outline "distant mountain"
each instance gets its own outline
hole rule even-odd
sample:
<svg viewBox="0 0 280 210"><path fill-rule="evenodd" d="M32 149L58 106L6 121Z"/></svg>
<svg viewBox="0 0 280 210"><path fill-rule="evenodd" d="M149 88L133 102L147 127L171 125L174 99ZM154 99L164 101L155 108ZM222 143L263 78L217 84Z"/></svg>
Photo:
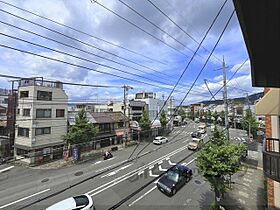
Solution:
<svg viewBox="0 0 280 210"><path fill-rule="evenodd" d="M248 96L249 100L250 105L251 104L254 104L255 101L260 98L263 97L263 92L258 92L260 93L256 93ZM238 97L240 98L229 99L230 102L235 103L247 103L247 101L246 97ZM213 101L205 100L207 101L202 101L199 103L207 104L205 105L214 104L218 105L223 104L223 100L219 100Z"/></svg>

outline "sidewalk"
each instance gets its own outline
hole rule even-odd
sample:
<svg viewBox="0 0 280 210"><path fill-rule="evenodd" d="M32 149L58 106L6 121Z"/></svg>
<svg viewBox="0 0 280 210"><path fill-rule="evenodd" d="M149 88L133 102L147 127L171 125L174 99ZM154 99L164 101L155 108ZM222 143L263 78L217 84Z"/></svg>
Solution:
<svg viewBox="0 0 280 210"><path fill-rule="evenodd" d="M248 155L246 161L242 163L242 167L241 171L236 174L232 176L232 190L225 194L225 198L223 199L222 204L226 210L235 210L239 209L246 210L261 210L265 209L266 201L266 193L264 187L264 178L262 168L262 146L260 143L256 143L249 148Z"/></svg>

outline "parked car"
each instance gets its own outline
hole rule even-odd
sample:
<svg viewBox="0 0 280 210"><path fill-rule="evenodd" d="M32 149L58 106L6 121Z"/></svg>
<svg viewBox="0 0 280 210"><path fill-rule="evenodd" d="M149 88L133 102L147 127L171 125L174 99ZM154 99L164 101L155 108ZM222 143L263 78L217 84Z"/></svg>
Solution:
<svg viewBox="0 0 280 210"><path fill-rule="evenodd" d="M196 131L192 133L191 136L193 138L201 138L201 133L197 131Z"/></svg>
<svg viewBox="0 0 280 210"><path fill-rule="evenodd" d="M202 147L203 143L203 139L195 138L194 137L190 143L189 141L188 148L190 150L198 150Z"/></svg>
<svg viewBox="0 0 280 210"><path fill-rule="evenodd" d="M188 168L186 163L181 163L183 164L178 164L167 171L167 173L162 177L158 180L157 185L158 189L164 193L171 196L171 195L175 195L178 190L192 178L192 170L189 168Z"/></svg>
<svg viewBox="0 0 280 210"><path fill-rule="evenodd" d="M206 125L204 124L202 124L198 126L198 132L202 133L200 134L205 134L206 132Z"/></svg>
<svg viewBox="0 0 280 210"><path fill-rule="evenodd" d="M169 140L165 137L161 136L158 136L154 138L153 143L156 144L161 144L169 142L167 141Z"/></svg>
<svg viewBox="0 0 280 210"><path fill-rule="evenodd" d="M92 198L87 194L82 194L84 195L80 195L73 197L71 197L54 204L46 209L47 210L77 210L75 209L84 210L95 210L94 204Z"/></svg>

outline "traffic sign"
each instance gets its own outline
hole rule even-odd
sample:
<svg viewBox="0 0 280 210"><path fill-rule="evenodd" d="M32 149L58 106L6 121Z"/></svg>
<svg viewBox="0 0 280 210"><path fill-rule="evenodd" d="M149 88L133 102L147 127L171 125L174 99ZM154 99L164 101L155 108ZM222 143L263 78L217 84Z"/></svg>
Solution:
<svg viewBox="0 0 280 210"><path fill-rule="evenodd" d="M78 147L77 149L76 147L72 149L72 160L75 160L73 161L78 160Z"/></svg>

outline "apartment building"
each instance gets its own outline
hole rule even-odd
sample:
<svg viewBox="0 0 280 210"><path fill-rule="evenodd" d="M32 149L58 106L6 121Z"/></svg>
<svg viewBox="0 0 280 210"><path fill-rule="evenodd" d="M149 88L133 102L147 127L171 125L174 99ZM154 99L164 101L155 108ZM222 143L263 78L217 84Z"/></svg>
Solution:
<svg viewBox="0 0 280 210"><path fill-rule="evenodd" d="M67 106L68 98L64 90L61 82L47 82L43 80L43 78L30 78L26 79L22 79L18 81L18 102L16 120L14 151L14 156L29 164L48 161L52 159L61 158L64 144L63 135L65 135L67 131Z"/></svg>
<svg viewBox="0 0 280 210"><path fill-rule="evenodd" d="M146 92L142 91L144 92L136 93L135 97L135 101L142 101L146 103L147 105L147 110L149 115L149 119L152 121L156 119L159 120L159 112L162 108L164 104L164 100L156 98L156 93L150 92ZM163 109L165 112L166 114L168 111L167 104L166 104Z"/></svg>
<svg viewBox="0 0 280 210"><path fill-rule="evenodd" d="M280 28L279 22L280 16L279 10L280 2L276 0L266 1L254 1L234 0L233 2L243 35L249 56L251 65L252 85L255 87L265 87L264 96L256 105L256 115L265 115L265 133L266 137L263 146L263 169L266 181L267 181L267 193L268 209L280 209L280 126L280 122L279 118L280 114L280 73L278 69L279 63L279 53L268 53L278 51L280 44L280 38L279 34Z"/></svg>

